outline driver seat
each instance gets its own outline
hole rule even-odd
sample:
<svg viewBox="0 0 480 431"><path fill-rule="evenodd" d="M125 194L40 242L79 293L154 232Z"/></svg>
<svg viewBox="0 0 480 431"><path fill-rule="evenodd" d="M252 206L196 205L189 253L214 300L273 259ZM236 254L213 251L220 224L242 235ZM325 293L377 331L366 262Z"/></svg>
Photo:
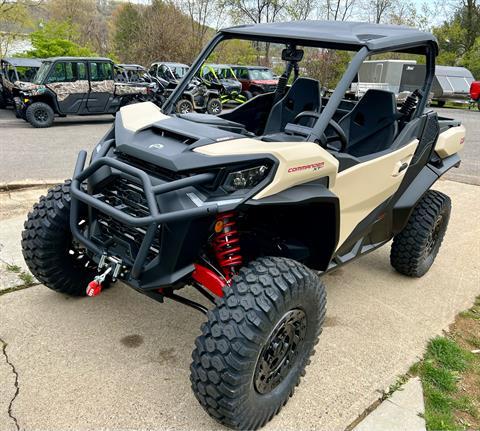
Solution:
<svg viewBox="0 0 480 431"><path fill-rule="evenodd" d="M308 78L301 77L296 79L289 90L283 98L273 105L266 123L264 131L264 135L278 133L283 131L287 123L292 123L297 115L304 111L312 111L320 113L322 103L320 83L316 80Z"/></svg>

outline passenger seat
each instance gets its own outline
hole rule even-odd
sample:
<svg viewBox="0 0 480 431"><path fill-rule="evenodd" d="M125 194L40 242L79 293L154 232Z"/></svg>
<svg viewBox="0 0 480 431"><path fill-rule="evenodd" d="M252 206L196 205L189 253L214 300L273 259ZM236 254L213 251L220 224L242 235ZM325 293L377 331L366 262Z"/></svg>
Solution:
<svg viewBox="0 0 480 431"><path fill-rule="evenodd" d="M394 93L389 91L374 89L369 89L349 113L344 116L339 122L339 124L345 132L348 140L348 145L345 152L354 156L359 157L382 151L387 149L391 146L398 131L398 127L397 120L399 116L396 105L396 99Z"/></svg>

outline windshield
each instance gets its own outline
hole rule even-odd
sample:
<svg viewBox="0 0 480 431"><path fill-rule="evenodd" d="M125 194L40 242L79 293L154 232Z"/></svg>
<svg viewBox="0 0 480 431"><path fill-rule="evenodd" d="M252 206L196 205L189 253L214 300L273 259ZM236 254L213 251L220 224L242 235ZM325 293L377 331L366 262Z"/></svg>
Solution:
<svg viewBox="0 0 480 431"><path fill-rule="evenodd" d="M274 76L272 71L268 69L250 69L249 71L250 75L250 79L255 80L273 80Z"/></svg>
<svg viewBox="0 0 480 431"><path fill-rule="evenodd" d="M25 82L31 82L34 78L35 77L39 67L21 66L16 68L19 80Z"/></svg>
<svg viewBox="0 0 480 431"><path fill-rule="evenodd" d="M220 69L216 70L217 76L218 74L219 78L226 79L236 79L236 77L234 74L232 69L230 68L222 68L224 69Z"/></svg>
<svg viewBox="0 0 480 431"><path fill-rule="evenodd" d="M44 80L46 76L48 73L51 63L52 62L43 62L33 80L33 83L37 84L41 84Z"/></svg>
<svg viewBox="0 0 480 431"><path fill-rule="evenodd" d="M187 67L177 66L173 66L175 67L170 67L170 69L172 73L176 79L180 79L184 76L188 69Z"/></svg>

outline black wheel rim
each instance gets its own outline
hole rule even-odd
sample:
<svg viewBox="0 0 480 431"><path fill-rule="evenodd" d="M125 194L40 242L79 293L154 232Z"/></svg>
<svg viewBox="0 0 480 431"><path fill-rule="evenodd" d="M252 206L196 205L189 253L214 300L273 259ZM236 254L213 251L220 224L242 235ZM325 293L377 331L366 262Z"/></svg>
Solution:
<svg viewBox="0 0 480 431"><path fill-rule="evenodd" d="M426 256L430 256L434 251L438 241L443 224L444 219L442 214L440 214L435 221L435 222L434 226L429 235L427 239L426 250Z"/></svg>
<svg viewBox="0 0 480 431"><path fill-rule="evenodd" d="M36 121L44 123L45 122L47 122L48 118L48 114L46 110L42 109L36 109L34 113L34 117Z"/></svg>
<svg viewBox="0 0 480 431"><path fill-rule="evenodd" d="M287 312L278 323L273 330L267 340L261 352L257 362L254 378L255 390L261 394L265 394L270 392L282 382L292 368L296 361L306 334L307 326L307 319L304 311L300 309L294 309Z"/></svg>

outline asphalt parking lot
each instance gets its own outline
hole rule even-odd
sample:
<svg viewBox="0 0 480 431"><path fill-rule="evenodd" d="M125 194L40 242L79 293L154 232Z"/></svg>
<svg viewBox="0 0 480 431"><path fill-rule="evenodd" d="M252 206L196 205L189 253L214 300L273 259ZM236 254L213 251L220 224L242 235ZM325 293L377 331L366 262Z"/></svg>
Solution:
<svg viewBox="0 0 480 431"><path fill-rule="evenodd" d="M45 181L69 178L72 174L78 151L86 148L89 152L113 123L113 117L109 115L105 116L77 117L56 118L53 127L46 129L35 129L24 121L16 118L11 110L0 110L0 183L10 183L24 180ZM480 112L455 109L437 109L439 115L461 120L467 129L467 137L462 158L462 166L458 169L452 169L445 178L472 184L480 185Z"/></svg>

